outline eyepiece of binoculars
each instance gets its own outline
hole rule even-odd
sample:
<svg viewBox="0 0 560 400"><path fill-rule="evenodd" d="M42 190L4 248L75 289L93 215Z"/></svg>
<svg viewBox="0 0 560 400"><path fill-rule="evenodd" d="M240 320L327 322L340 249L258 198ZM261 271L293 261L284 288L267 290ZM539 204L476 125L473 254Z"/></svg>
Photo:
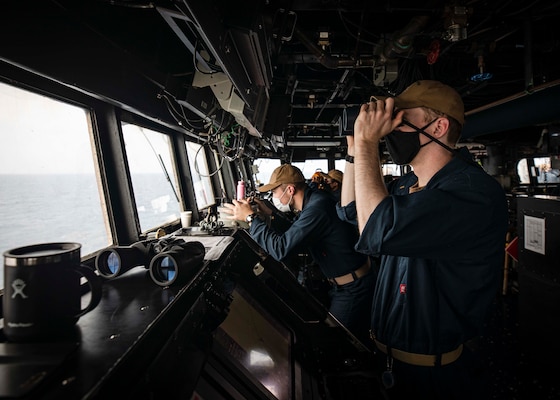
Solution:
<svg viewBox="0 0 560 400"><path fill-rule="evenodd" d="M113 278L123 274L133 268L140 265L145 265L147 268L150 258L146 247L142 244L135 245L129 246L116 246L107 248L98 253L95 262L96 269L102 277L109 278Z"/></svg>
<svg viewBox="0 0 560 400"><path fill-rule="evenodd" d="M161 286L169 286L175 282L178 277L179 269L177 261L172 255L166 254L158 254L151 261L149 270L152 280L157 284Z"/></svg>
<svg viewBox="0 0 560 400"><path fill-rule="evenodd" d="M353 134L354 124L360 111L360 106L352 106L354 107L343 108L342 113L339 125L339 134L342 136L346 135L347 136L352 136Z"/></svg>
<svg viewBox="0 0 560 400"><path fill-rule="evenodd" d="M152 258L149 268L150 276L155 283L160 286L170 286L177 283L184 283L195 275L197 269L201 264L204 258L205 250L203 245L199 242L190 242L172 246L164 250Z"/></svg>
<svg viewBox="0 0 560 400"><path fill-rule="evenodd" d="M102 251L98 254L96 258L95 263L96 268L100 275L107 278L111 278L116 276L121 273L122 261L118 253L112 249L107 249Z"/></svg>

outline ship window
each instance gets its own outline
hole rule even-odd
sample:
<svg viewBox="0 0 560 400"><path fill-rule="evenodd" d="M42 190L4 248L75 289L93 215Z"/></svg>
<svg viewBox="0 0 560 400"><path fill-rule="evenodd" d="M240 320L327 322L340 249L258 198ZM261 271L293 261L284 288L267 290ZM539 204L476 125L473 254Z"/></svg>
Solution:
<svg viewBox="0 0 560 400"><path fill-rule="evenodd" d="M123 124L123 134L128 162L137 210L142 232L147 231L156 227L176 221L180 215L180 204L178 196L176 173L173 167L170 140L169 136L146 128L131 124Z"/></svg>
<svg viewBox="0 0 560 400"><path fill-rule="evenodd" d="M101 186L98 178L92 138L89 110L6 84L0 83L0 191L0 219L2 226L0 233L0 254L9 249L26 245L47 242L79 242L82 246L80 255L85 256L110 244L112 240L108 227ZM0 271L0 287L3 287L3 271Z"/></svg>
<svg viewBox="0 0 560 400"><path fill-rule="evenodd" d="M346 164L346 163L345 159L338 159L336 160L335 161L335 169L339 170L340 171L344 172Z"/></svg>
<svg viewBox="0 0 560 400"><path fill-rule="evenodd" d="M255 178L255 182L257 187L269 183L272 173L275 169L281 165L280 159L271 159L261 158L255 160L254 163L256 173L254 174Z"/></svg>
<svg viewBox="0 0 560 400"><path fill-rule="evenodd" d="M410 166L403 166L392 163L385 163L383 164L382 165L382 172L384 177L385 183L389 183L390 182L394 179L401 176L404 168Z"/></svg>
<svg viewBox="0 0 560 400"><path fill-rule="evenodd" d="M519 183L522 184L529 184L530 182L530 178L529 167L527 161L527 159L522 159L518 161L517 166L517 172L519 179Z"/></svg>
<svg viewBox="0 0 560 400"><path fill-rule="evenodd" d="M536 157L532 159L522 159L517 162L517 171L520 184L531 184L531 178L536 179L536 184L543 184L552 183L556 184L560 182L560 169L556 157Z"/></svg>
<svg viewBox="0 0 560 400"><path fill-rule="evenodd" d="M324 159L309 159L304 162L295 162L291 164L300 169L306 179L311 179L313 175L316 171L321 171L325 173L329 172L328 165L328 160Z"/></svg>
<svg viewBox="0 0 560 400"><path fill-rule="evenodd" d="M216 150L212 150L213 162L214 160L214 165L218 166L217 176L219 183L219 194L217 194L217 199L219 198L221 206L225 201L226 203L227 196L226 192L224 188L226 187L225 183L225 179L224 175L228 176L228 171L231 172L231 170L227 168L227 164L225 163L224 159ZM233 179L229 174L231 182Z"/></svg>
<svg viewBox="0 0 560 400"><path fill-rule="evenodd" d="M215 204L215 195L212 186L211 178L206 157L204 146L193 142L185 141L193 185L196 200L198 209L201 210L207 207Z"/></svg>

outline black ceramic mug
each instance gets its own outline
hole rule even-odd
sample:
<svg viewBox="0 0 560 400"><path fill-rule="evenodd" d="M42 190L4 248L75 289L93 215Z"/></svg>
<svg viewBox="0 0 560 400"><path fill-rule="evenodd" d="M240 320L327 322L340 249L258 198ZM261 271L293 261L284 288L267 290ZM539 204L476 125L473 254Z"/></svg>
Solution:
<svg viewBox="0 0 560 400"><path fill-rule="evenodd" d="M101 279L89 268L81 264L80 251L81 247L80 243L45 243L12 249L4 252L4 291L3 302L4 334L9 341L26 342L50 340L71 331L80 317L95 308L101 299L102 291ZM82 293L80 281L82 277L86 278L91 294L89 304L83 310L81 306Z"/></svg>

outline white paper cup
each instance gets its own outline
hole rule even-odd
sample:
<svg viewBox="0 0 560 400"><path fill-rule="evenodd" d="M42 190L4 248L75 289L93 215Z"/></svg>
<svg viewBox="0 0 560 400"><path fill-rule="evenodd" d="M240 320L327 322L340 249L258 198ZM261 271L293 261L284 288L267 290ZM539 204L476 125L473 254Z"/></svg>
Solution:
<svg viewBox="0 0 560 400"><path fill-rule="evenodd" d="M190 227L191 225L192 215L192 211L185 211L180 213L181 223L182 227L185 228Z"/></svg>

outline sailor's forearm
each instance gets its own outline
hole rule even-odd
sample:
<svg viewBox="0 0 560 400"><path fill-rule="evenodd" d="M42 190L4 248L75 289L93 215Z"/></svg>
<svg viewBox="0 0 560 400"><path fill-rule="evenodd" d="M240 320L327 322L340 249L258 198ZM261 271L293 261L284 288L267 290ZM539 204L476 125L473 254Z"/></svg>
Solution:
<svg viewBox="0 0 560 400"><path fill-rule="evenodd" d="M361 143L356 143L355 150L355 163L354 167L355 171L355 182L356 202L359 230L362 232L371 214L379 204L388 194L383 178L379 154L379 143L374 144L363 142Z"/></svg>

